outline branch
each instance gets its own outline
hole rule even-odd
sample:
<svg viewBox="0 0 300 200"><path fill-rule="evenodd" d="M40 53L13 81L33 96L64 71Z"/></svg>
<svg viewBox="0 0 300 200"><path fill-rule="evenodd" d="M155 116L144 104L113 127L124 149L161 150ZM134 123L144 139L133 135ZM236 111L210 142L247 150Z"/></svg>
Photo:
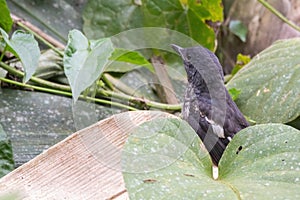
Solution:
<svg viewBox="0 0 300 200"><path fill-rule="evenodd" d="M131 95L131 94L135 94L133 95L141 97L142 95L137 91L128 86L118 79L114 78L114 77L107 73L105 73L105 77L114 87L115 88L123 93Z"/></svg>
<svg viewBox="0 0 300 200"><path fill-rule="evenodd" d="M160 57L154 56L151 58L151 62L154 67L156 73L155 74L155 78L157 83L155 84L158 94L163 102L170 104L178 104L178 101L175 94L174 95L174 90L172 84L170 80L167 72L166 67L162 58Z"/></svg>
<svg viewBox="0 0 300 200"><path fill-rule="evenodd" d="M288 19L284 16L277 10L267 2L264 0L258 0L260 3L274 14L284 22L290 26L291 27L300 32L300 27L298 26L294 23Z"/></svg>
<svg viewBox="0 0 300 200"><path fill-rule="evenodd" d="M12 14L11 15L11 16L14 22L18 25L26 30L31 33L45 44L55 51L57 53L62 56L63 56L63 53L58 49L56 48L64 49L65 47L65 45L64 45L52 37L43 32L42 30L30 23Z"/></svg>

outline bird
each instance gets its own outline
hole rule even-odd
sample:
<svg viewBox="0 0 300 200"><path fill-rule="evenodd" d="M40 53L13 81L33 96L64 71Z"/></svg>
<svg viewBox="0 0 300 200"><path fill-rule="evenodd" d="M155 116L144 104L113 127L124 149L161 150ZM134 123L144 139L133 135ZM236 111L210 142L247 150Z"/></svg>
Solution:
<svg viewBox="0 0 300 200"><path fill-rule="evenodd" d="M249 126L249 124L229 94L224 83L224 76L222 67L218 59L213 52L202 46L196 46L185 48L172 44L172 48L177 52L183 61L184 67L187 74L188 83L186 89L182 111L182 117L195 131L202 141L205 147L209 153L213 164L213 175L214 179L218 179L218 165L222 155L227 146L237 132Z"/></svg>

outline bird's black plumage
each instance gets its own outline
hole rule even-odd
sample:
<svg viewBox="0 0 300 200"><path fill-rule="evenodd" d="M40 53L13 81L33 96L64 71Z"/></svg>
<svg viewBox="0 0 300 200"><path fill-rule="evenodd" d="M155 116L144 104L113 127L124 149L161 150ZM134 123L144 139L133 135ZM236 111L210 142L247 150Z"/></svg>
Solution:
<svg viewBox="0 0 300 200"><path fill-rule="evenodd" d="M182 48L176 45L172 45L173 49L180 55L183 60L186 72L187 72L188 83L184 100L182 113L185 120L191 125L203 142L211 157L214 164L218 165L220 159L227 145L236 133L249 125L248 123L236 105L231 98L224 84L223 70L216 56L210 51L202 46L198 46L189 48Z"/></svg>

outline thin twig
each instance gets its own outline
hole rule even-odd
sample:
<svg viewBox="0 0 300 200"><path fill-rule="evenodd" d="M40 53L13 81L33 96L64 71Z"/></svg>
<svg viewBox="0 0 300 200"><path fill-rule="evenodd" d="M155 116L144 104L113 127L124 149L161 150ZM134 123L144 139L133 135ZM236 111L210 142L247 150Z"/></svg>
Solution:
<svg viewBox="0 0 300 200"><path fill-rule="evenodd" d="M114 78L114 77L107 73L106 74L106 78L114 87L115 88L124 93L127 94L132 95L130 94L135 94L135 96L137 96L141 97L142 95L137 91L128 86L118 79Z"/></svg>
<svg viewBox="0 0 300 200"><path fill-rule="evenodd" d="M232 16L236 11L236 9L235 8L238 2L239 1L233 1L232 5L230 7L229 12L226 17L226 19L223 24L227 27L229 24Z"/></svg>
<svg viewBox="0 0 300 200"><path fill-rule="evenodd" d="M178 104L178 101L175 94L173 86L169 77L167 71L166 67L162 58L157 56L152 56L151 61L156 73L154 75L157 82L156 84L155 82L155 86L162 102L170 104Z"/></svg>
<svg viewBox="0 0 300 200"><path fill-rule="evenodd" d="M65 47L65 45L64 45L52 37L45 33L40 29L29 22L22 19L12 14L11 15L11 16L15 23L21 27L35 35L36 37L52 49L60 55L63 56L63 53L59 50L56 48L64 49Z"/></svg>
<svg viewBox="0 0 300 200"><path fill-rule="evenodd" d="M294 23L288 19L284 16L277 10L267 2L264 0L258 0L260 3L274 14L284 22L290 26L291 27L300 32L300 27L298 26Z"/></svg>

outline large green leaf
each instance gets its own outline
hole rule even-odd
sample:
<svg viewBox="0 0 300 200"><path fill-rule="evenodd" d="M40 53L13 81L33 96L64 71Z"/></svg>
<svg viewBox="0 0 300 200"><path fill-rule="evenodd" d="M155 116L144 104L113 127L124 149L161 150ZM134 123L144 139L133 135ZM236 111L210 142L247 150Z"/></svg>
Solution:
<svg viewBox="0 0 300 200"><path fill-rule="evenodd" d="M213 180L211 176L211 163L207 153L200 149L201 142L198 137L189 125L185 122L178 119L168 119L157 119L143 124L136 129L129 137L125 145L122 157L123 175L125 183L130 199L223 199L298 199L300 195L298 191L300 186L300 149L298 143L300 139L300 132L297 130L288 126L279 124L270 124L253 126L243 130L235 136L225 151L219 165L220 175L218 180Z"/></svg>
<svg viewBox="0 0 300 200"><path fill-rule="evenodd" d="M299 199L300 195L299 191L300 185L300 150L299 146L300 136L300 131L289 126L280 124L263 124L261 125L253 126L243 130L236 135L225 151L219 166L221 170L220 175L220 181L232 188L241 199Z"/></svg>
<svg viewBox="0 0 300 200"><path fill-rule="evenodd" d="M182 23L187 24L189 29L188 33L183 30L188 30L186 26L184 29L177 29L179 31L191 36L191 37L204 46L212 50L213 50L215 42L214 32L212 28L207 25L207 21L215 22L223 20L223 16L222 1L220 0L204 0L200 1L196 0L188 0L188 6L183 10L181 14L185 13L187 10L187 15Z"/></svg>
<svg viewBox="0 0 300 200"><path fill-rule="evenodd" d="M234 88L241 90L241 93L237 99L236 102L243 113L258 123L275 122L279 122L284 123L289 122L297 118L300 114L300 38L292 39L279 41L260 53L255 57L228 82L227 89Z"/></svg>
<svg viewBox="0 0 300 200"><path fill-rule="evenodd" d="M14 32L10 40L7 34L4 30L0 28L0 31L5 41L9 48L9 52L10 50L15 56L19 58L23 65L25 71L25 75L23 79L23 82L27 82L31 77L34 73L38 65L38 63L40 55L40 50L38 44L39 43L35 40L33 35L20 30Z"/></svg>
<svg viewBox="0 0 300 200"><path fill-rule="evenodd" d="M65 50L64 56L63 60L65 73L69 81L72 91L73 99L77 100L81 92L93 84L99 77L103 71L105 66L108 62L108 60L112 53L114 49L110 39L105 39L90 41L78 30L72 30L69 34L69 38L67 46Z"/></svg>
<svg viewBox="0 0 300 200"><path fill-rule="evenodd" d="M106 1L104 0L97 0L93 1L89 1L87 4L83 14L84 24L83 31L91 38L108 37L127 30L143 27L163 27L181 32L191 37L203 45L211 49L214 47L214 34L213 29L205 22L210 21L214 22L223 20L221 0L215 0L211 1L205 0L200 1L192 0L182 3L178 0L169 0L165 1L157 0L143 0L139 1L125 0Z"/></svg>
<svg viewBox="0 0 300 200"><path fill-rule="evenodd" d="M14 161L13 156L11 143L10 141L7 137L1 125L0 126L0 178L7 174L14 169Z"/></svg>
<svg viewBox="0 0 300 200"><path fill-rule="evenodd" d="M4 29L7 32L9 32L11 29L13 22L10 16L10 12L8 8L5 0L0 0L0 6L1 10L0 15L0 28Z"/></svg>
<svg viewBox="0 0 300 200"><path fill-rule="evenodd" d="M197 135L194 134L192 129L186 122L175 119L158 119L145 123L137 128L128 139L125 145L122 155L122 169L126 187L129 193L130 199L169 199L173 197L181 199L185 196L193 200L197 196L202 196L203 190L195 190L200 185L214 185L214 181L210 178L210 162L208 154L200 149L200 141Z"/></svg>
<svg viewBox="0 0 300 200"><path fill-rule="evenodd" d="M125 30L141 26L143 20L140 9L140 5L136 4L131 0L117 0L113 1L97 0L92 1L88 1L86 5L84 10L83 15L84 24L83 29L86 35L90 38L96 39L97 38L108 37Z"/></svg>

